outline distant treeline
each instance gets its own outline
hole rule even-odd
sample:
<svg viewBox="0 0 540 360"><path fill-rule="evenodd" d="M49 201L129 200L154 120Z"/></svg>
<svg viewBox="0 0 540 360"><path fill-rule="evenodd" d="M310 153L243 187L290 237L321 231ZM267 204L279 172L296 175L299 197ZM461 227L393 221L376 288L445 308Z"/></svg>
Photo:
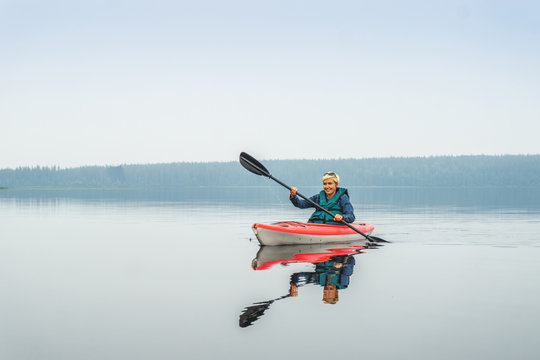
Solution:
<svg viewBox="0 0 540 360"><path fill-rule="evenodd" d="M398 158L343 159L335 160L269 160L263 162L272 174L286 183L297 186L320 186L322 174L328 171L335 171L341 176L341 186L417 186L440 187L501 186L540 187L540 155L513 155L493 156L479 155L477 156L449 156ZM92 166L64 169L56 167L27 167L0 170L0 187L15 188L25 187L114 188L183 187L212 186L253 186L268 185L271 180L249 173L236 162L181 163L110 166Z"/></svg>

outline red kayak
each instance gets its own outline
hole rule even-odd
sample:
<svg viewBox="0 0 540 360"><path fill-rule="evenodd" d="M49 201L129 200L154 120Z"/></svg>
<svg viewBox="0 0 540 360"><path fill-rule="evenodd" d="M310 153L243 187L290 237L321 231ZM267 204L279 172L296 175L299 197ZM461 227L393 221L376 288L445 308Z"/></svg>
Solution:
<svg viewBox="0 0 540 360"><path fill-rule="evenodd" d="M347 226L343 225L332 225L312 223L305 223L290 221L268 224L255 223L252 228L261 245L276 245L299 244L311 244L330 243L349 242L353 241L364 240L363 236ZM364 222L355 222L350 224L366 235L370 235L375 228L372 224Z"/></svg>

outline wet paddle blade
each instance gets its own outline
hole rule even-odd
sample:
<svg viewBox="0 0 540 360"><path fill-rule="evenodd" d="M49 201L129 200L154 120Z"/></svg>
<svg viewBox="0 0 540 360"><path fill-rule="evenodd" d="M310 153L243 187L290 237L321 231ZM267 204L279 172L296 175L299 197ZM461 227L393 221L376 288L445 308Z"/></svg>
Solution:
<svg viewBox="0 0 540 360"><path fill-rule="evenodd" d="M263 176L270 177L270 174L266 168L258 161L254 158L248 154L244 152L242 152L239 158L241 165L249 171L255 174Z"/></svg>
<svg viewBox="0 0 540 360"><path fill-rule="evenodd" d="M268 301L259 303L245 308L239 318L239 326L243 328L250 326L254 322L261 317L264 313L270 306L274 302L273 301Z"/></svg>
<svg viewBox="0 0 540 360"><path fill-rule="evenodd" d="M382 242L389 243L390 241L385 240L381 238L373 236L370 235L369 238L374 240L376 242Z"/></svg>
<svg viewBox="0 0 540 360"><path fill-rule="evenodd" d="M243 328L247 327L251 325L258 319L263 316L265 311L269 308L271 304L275 301L290 297L290 293L275 299L261 302L255 303L251 306L244 308L244 309L239 318L239 326Z"/></svg>

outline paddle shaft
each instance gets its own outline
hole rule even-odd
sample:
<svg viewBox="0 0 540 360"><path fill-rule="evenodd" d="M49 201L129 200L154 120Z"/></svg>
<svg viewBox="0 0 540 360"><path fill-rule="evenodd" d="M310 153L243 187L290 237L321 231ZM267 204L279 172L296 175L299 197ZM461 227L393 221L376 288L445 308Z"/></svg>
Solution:
<svg viewBox="0 0 540 360"><path fill-rule="evenodd" d="M329 211L313 201L309 198L298 192L296 194L308 202L313 206L319 210L323 211L334 218L335 214L333 214ZM350 224L346 222L342 219L340 222L366 238L367 240L374 241L370 237L354 227ZM277 179L270 174L267 174L268 177L291 191L291 187L285 184L278 179Z"/></svg>

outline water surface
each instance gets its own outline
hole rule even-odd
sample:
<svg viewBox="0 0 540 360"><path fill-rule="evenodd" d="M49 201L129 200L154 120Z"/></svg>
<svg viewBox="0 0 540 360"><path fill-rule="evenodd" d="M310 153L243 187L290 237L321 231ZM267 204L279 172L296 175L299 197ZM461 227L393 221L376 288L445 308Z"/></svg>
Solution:
<svg viewBox="0 0 540 360"><path fill-rule="evenodd" d="M235 203L228 202L166 201L161 198L138 199L109 197L3 196L0 200L0 317L0 357L7 359L143 359L286 358L295 357L324 359L338 355L342 357L442 359L537 359L540 355L540 215L534 205L449 201L409 201L365 202L356 207L357 218L375 223L375 235L392 240L392 244L347 252L348 246L337 247L340 258L325 256L323 249L300 249L303 254L322 253L324 262L354 261L346 286L339 289L336 304L323 301L324 290L313 274L323 270L328 277L335 268L311 263L312 257L291 261L288 253L268 255L280 260L263 271L251 268L261 250L250 229L251 223L307 219L309 211L294 209L285 201L246 200ZM249 324L241 322L241 315L255 306L260 313ZM291 280L298 281L297 296L291 296Z"/></svg>

